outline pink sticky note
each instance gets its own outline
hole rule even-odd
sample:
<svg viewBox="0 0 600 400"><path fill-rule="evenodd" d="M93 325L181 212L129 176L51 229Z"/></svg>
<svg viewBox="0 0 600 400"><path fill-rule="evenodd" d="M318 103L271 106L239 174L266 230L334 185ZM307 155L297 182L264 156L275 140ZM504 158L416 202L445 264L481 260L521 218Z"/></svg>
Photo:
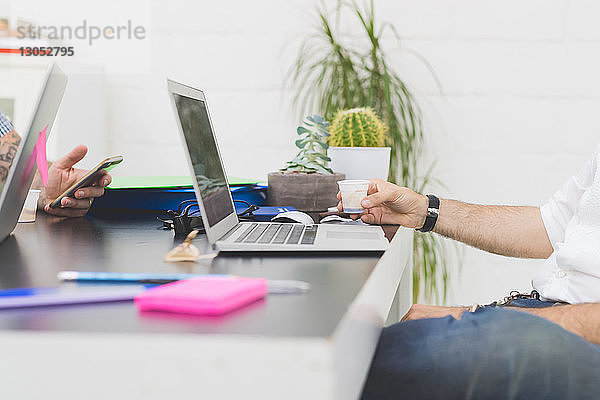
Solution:
<svg viewBox="0 0 600 400"><path fill-rule="evenodd" d="M46 186L48 181L48 170L46 149L47 133L47 129L48 125L46 125L39 135L38 139L36 143L34 153L35 151L36 162L39 170L43 185Z"/></svg>
<svg viewBox="0 0 600 400"><path fill-rule="evenodd" d="M147 290L135 298L135 303L140 311L164 311L191 314L210 315L214 316L222 315L263 298L267 293L267 280L259 278L224 277L202 277L163 285Z"/></svg>

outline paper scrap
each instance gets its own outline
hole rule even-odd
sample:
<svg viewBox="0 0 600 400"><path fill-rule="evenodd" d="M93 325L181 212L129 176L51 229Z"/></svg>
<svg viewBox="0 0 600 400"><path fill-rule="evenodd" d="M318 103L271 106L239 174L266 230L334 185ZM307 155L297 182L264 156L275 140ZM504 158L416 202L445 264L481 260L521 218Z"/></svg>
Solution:
<svg viewBox="0 0 600 400"><path fill-rule="evenodd" d="M45 187L48 181L48 167L46 150L47 134L47 129L48 125L46 125L39 135L38 139L36 143L34 152L36 152L36 161L42 182Z"/></svg>

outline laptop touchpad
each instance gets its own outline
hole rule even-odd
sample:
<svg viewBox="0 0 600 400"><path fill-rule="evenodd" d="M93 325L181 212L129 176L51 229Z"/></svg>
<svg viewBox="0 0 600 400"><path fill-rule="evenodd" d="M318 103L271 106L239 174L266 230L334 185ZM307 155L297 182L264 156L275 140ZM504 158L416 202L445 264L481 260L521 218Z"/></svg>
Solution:
<svg viewBox="0 0 600 400"><path fill-rule="evenodd" d="M330 239L356 240L377 240L381 237L375 232L365 232L334 230L329 230L327 233L327 238Z"/></svg>

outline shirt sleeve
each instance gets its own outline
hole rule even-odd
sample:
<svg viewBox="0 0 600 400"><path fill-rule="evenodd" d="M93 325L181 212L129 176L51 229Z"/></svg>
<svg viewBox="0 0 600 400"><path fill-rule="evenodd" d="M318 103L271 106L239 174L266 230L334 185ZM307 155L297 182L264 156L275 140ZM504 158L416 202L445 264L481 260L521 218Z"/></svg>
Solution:
<svg viewBox="0 0 600 400"><path fill-rule="evenodd" d="M599 152L599 147L578 174L570 178L540 209L543 222L553 248L556 248L556 243L564 242L565 233L567 225L572 218L577 208L582 195L592 184L594 180Z"/></svg>
<svg viewBox="0 0 600 400"><path fill-rule="evenodd" d="M0 111L0 137L1 137L5 135L13 130L13 126L9 119L7 118L5 114Z"/></svg>

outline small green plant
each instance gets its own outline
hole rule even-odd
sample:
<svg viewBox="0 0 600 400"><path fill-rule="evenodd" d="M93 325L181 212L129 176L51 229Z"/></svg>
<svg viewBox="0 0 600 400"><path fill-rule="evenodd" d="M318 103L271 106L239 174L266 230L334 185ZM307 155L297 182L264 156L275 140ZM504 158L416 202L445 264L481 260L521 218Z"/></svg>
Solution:
<svg viewBox="0 0 600 400"><path fill-rule="evenodd" d="M369 107L367 108L355 108L347 110L339 110L332 122L329 130L330 134L328 142L330 146L343 147L384 147L386 139L387 127L381 120L373 109Z"/></svg>
<svg viewBox="0 0 600 400"><path fill-rule="evenodd" d="M327 141L329 135L328 131L329 123L318 115L312 115L305 118L302 126L297 127L297 134L302 137L295 141L296 146L300 149L295 158L287 162L287 166L281 169L282 172L295 172L312 173L331 174L334 172L327 166L331 160L326 154L328 146Z"/></svg>

